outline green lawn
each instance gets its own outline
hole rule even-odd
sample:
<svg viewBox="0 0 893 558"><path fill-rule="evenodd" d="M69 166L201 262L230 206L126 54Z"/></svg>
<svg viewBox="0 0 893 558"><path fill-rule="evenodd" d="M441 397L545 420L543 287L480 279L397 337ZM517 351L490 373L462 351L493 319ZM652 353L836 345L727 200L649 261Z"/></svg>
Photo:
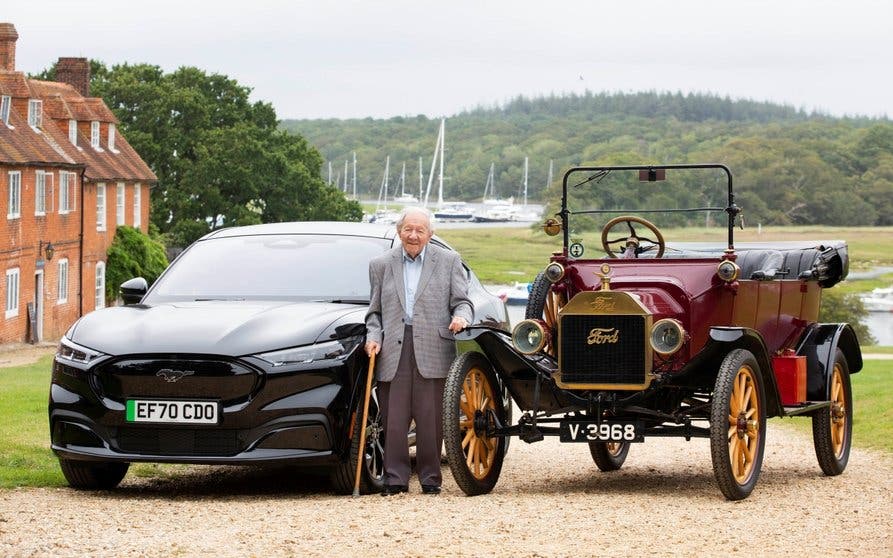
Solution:
<svg viewBox="0 0 893 558"><path fill-rule="evenodd" d="M32 365L0 369L0 475L0 488L23 486L64 486L65 482L55 458L49 449L47 406L51 360L49 356ZM855 401L854 444L859 447L875 448L893 454L893 390L889 390L893 361L867 360L864 370L852 377ZM131 474L143 477L161 476L166 477L176 473L183 466L169 465L139 464L131 468ZM772 421L803 431L807 436L811 422L807 417Z"/></svg>

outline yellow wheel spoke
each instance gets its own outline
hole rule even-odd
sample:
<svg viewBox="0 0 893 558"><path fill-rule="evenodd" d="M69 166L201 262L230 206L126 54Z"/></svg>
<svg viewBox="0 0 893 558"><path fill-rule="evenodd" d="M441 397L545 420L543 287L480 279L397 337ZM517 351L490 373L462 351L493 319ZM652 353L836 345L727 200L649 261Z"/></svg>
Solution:
<svg viewBox="0 0 893 558"><path fill-rule="evenodd" d="M463 449L467 448L470 442L474 439L475 435L473 429L469 429L466 433L461 444Z"/></svg>

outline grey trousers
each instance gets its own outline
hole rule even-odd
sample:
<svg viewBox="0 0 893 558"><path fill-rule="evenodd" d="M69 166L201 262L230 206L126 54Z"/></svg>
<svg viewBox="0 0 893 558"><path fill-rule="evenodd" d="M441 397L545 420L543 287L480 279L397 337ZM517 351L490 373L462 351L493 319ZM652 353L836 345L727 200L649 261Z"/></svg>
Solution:
<svg viewBox="0 0 893 558"><path fill-rule="evenodd" d="M411 419L416 421L416 463L420 484L440 486L442 482L441 467L441 450L443 437L442 416L443 395L445 378L428 379L420 376L414 353L411 326L406 326L399 365L394 379L390 382L380 382L378 387L385 428L384 463L384 483L390 485L408 485L411 469L407 438Z"/></svg>

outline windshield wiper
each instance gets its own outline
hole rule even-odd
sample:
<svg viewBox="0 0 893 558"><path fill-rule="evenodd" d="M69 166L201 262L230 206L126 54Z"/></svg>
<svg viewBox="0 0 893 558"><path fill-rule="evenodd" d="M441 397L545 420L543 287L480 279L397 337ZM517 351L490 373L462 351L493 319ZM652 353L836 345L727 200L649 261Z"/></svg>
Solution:
<svg viewBox="0 0 893 558"><path fill-rule="evenodd" d="M322 302L338 304L361 304L365 305L369 304L369 300L367 299L336 298L332 299L316 299L311 302Z"/></svg>
<svg viewBox="0 0 893 558"><path fill-rule="evenodd" d="M598 183L610 174L612 170L601 170L592 175L586 179L578 183L573 185L574 188L581 186L589 182L594 180Z"/></svg>

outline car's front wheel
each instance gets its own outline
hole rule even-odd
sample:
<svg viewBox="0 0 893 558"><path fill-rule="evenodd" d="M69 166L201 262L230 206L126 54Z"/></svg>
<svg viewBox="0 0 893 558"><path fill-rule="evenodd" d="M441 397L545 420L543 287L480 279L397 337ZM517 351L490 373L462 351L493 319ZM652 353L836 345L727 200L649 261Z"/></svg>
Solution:
<svg viewBox="0 0 893 558"><path fill-rule="evenodd" d="M615 471L620 469L626 460L630 447L630 442L605 442L591 441L589 444L590 453L596 465L601 471L606 472Z"/></svg>
<svg viewBox="0 0 893 558"><path fill-rule="evenodd" d="M129 468L129 463L113 462L104 462L73 460L59 457L59 461L61 470L68 483L72 488L86 490L114 489L125 476Z"/></svg>
<svg viewBox="0 0 893 558"><path fill-rule="evenodd" d="M359 490L361 494L368 494L381 492L383 486L384 472L383 460L384 446L384 432L382 416L379 404L377 386L374 384L369 404L368 417L364 448L362 453L363 461ZM351 433L351 441L349 458L336 466L331 475L331 483L336 492L343 494L352 494L355 485L357 461L359 453L362 416L362 403L356 411L354 426Z"/></svg>
<svg viewBox="0 0 893 558"><path fill-rule="evenodd" d="M740 500L746 498L753 491L760 474L765 442L766 418L764 388L759 365L752 353L741 348L730 352L723 360L716 379L711 406L710 436L712 461L715 477L723 494L730 500Z"/></svg>
<svg viewBox="0 0 893 558"><path fill-rule="evenodd" d="M506 412L495 374L490 364L484 356L475 352L465 352L454 360L446 380L443 404L444 444L449 465L457 485L469 496L490 493L499 478L506 450L506 437L489 436L488 432L496 423L505 424Z"/></svg>
<svg viewBox="0 0 893 558"><path fill-rule="evenodd" d="M819 411L813 415L812 424L815 453L822 471L827 475L834 476L841 474L847 466L850 451L852 434L852 415L853 411L852 394L848 364L842 352L838 349L835 356L835 360L830 380L830 407Z"/></svg>

